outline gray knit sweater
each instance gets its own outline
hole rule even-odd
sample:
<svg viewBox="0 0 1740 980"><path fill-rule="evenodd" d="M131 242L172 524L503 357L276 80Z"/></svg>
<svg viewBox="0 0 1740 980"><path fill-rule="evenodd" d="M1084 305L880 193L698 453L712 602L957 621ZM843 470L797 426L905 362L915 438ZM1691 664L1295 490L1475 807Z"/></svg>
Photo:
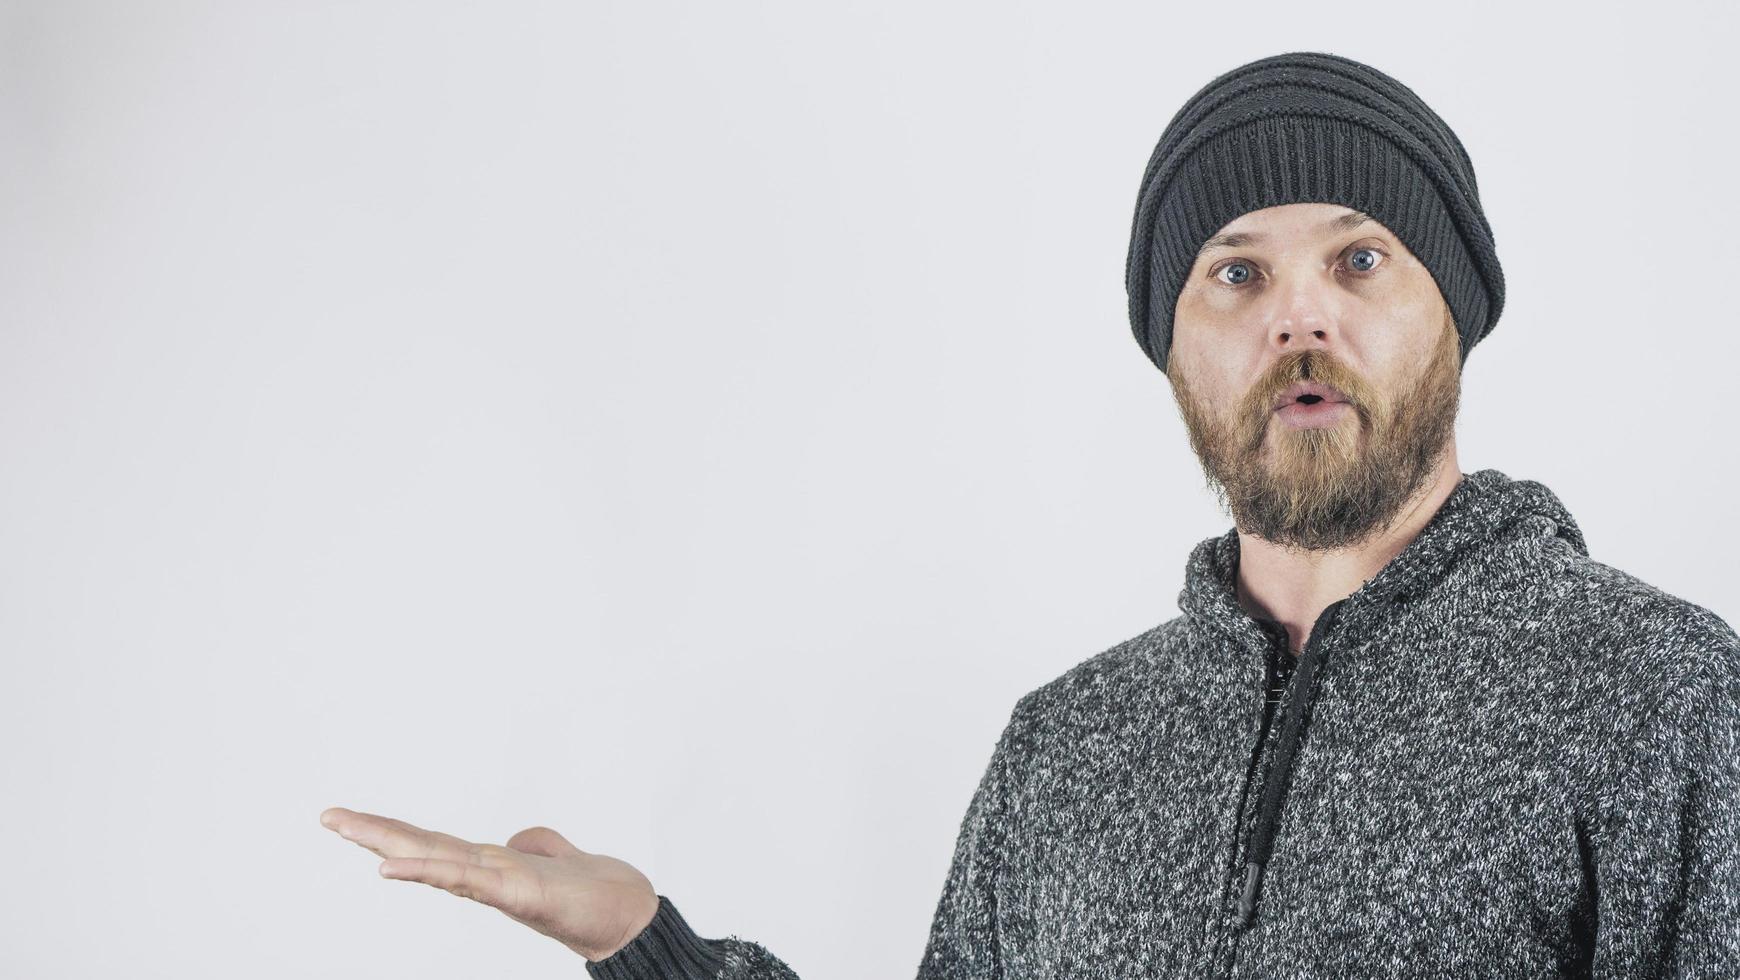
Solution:
<svg viewBox="0 0 1740 980"><path fill-rule="evenodd" d="M1676 977L1740 978L1740 636L1716 614L1589 557L1579 526L1548 487L1489 469L1466 475L1417 538L1357 591L1326 609L1292 670L1283 630L1240 609L1233 588L1240 547L1234 529L1200 542L1189 556L1179 615L1084 661L1018 699L965 814L917 973L920 980L1077 978ZM595 978L795 978L797 974L761 945L739 938L701 939L663 895L656 918L631 943L586 969Z"/></svg>

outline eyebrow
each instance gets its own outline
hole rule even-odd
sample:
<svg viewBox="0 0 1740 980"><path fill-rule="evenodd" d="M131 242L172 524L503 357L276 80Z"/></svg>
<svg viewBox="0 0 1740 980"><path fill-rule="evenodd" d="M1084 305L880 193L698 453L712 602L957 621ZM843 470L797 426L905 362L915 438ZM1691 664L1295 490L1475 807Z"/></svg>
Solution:
<svg viewBox="0 0 1740 980"><path fill-rule="evenodd" d="M1213 236L1207 240L1197 254L1199 256L1215 248L1230 247L1242 247L1267 239L1265 234L1240 232ZM1363 212L1355 210L1330 220L1323 227L1325 232L1336 233L1348 231L1374 219Z"/></svg>

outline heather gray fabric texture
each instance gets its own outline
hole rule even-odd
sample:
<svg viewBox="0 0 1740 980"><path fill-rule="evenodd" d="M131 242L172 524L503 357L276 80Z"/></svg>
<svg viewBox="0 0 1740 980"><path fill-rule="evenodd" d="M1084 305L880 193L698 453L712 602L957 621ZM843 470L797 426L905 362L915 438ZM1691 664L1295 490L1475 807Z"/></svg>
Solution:
<svg viewBox="0 0 1740 980"><path fill-rule="evenodd" d="M922 980L1035 980L1039 978L1740 977L1740 636L1717 614L1589 557L1582 533L1558 497L1542 484L1489 469L1467 474L1417 538L1344 602L1318 643L1314 686L1300 691L1304 665L1287 673L1277 704L1268 704L1273 659L1292 656L1234 597L1239 541L1233 529L1197 544L1188 559L1179 615L1089 658L1018 699L966 810L916 975ZM593 977L792 979L797 974L761 945L741 938L699 939L663 900L658 920L615 956L586 965ZM1236 913L1253 826L1279 737L1274 723L1299 698L1308 710L1249 926ZM711 951L718 960L647 955L660 944Z"/></svg>

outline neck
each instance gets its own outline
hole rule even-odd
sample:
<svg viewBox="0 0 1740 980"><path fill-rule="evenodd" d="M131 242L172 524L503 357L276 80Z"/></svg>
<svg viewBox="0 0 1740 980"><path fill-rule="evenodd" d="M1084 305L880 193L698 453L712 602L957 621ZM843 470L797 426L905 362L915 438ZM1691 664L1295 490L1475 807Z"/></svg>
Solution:
<svg viewBox="0 0 1740 980"><path fill-rule="evenodd" d="M1250 614L1275 620L1287 628L1291 652L1299 654L1320 614L1329 605L1352 594L1412 542L1458 485L1462 476L1453 445L1448 448L1432 479L1401 508L1390 524L1361 543L1347 548L1305 552L1285 549L1266 540L1239 531L1240 553L1236 586L1238 603Z"/></svg>

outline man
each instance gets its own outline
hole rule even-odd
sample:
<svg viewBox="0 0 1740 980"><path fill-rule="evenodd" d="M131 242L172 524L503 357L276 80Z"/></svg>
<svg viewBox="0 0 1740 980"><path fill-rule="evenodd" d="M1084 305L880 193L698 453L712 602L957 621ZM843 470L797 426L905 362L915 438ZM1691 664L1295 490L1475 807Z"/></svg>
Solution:
<svg viewBox="0 0 1740 980"><path fill-rule="evenodd" d="M918 971L921 980L1064 977L1740 977L1740 636L1715 614L1590 558L1576 521L1547 487L1491 469L1461 473L1453 433L1463 364L1500 315L1505 286L1468 157L1450 129L1408 88L1366 65L1326 53L1294 53L1261 59L1221 75L1184 104L1165 131L1142 180L1126 273L1135 338L1170 381L1193 448L1236 525L1193 548L1177 616L1090 658L1018 700L966 812ZM338 808L328 812L405 876L487 901L577 948L593 977L795 977L768 949L738 938L703 939L627 864L582 852L542 827L493 850ZM547 901L515 904L506 883L535 881Z"/></svg>

